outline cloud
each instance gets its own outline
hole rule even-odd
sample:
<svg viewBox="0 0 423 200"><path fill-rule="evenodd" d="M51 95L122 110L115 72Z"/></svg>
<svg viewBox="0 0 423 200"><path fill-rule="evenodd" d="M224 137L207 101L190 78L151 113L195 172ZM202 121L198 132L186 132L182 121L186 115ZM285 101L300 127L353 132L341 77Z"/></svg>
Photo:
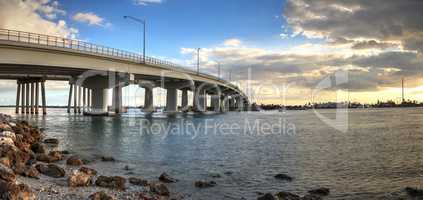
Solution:
<svg viewBox="0 0 423 200"><path fill-rule="evenodd" d="M83 23L87 23L88 25L103 26L103 27L110 26L111 24L107 22L101 17L91 12L84 13L80 12L78 13L76 13L73 17L72 16L73 20Z"/></svg>
<svg viewBox="0 0 423 200"><path fill-rule="evenodd" d="M137 5L146 6L152 4L159 4L163 2L163 0L134 0L134 3Z"/></svg>
<svg viewBox="0 0 423 200"><path fill-rule="evenodd" d="M241 40L237 39L230 39L226 40L223 42L224 46L233 47L237 47L241 45L242 44Z"/></svg>
<svg viewBox="0 0 423 200"><path fill-rule="evenodd" d="M67 25L66 21L62 20L56 20L56 16L64 15L66 12L60 9L58 1L40 0L28 0L24 1L20 0L8 0L6 1L0 1L0 28L24 31L70 38L75 38L78 33L78 30Z"/></svg>
<svg viewBox="0 0 423 200"><path fill-rule="evenodd" d="M295 34L301 34L310 38L344 38L350 40L376 40L382 42L398 41L408 50L423 50L423 45L415 45L423 43L423 24L420 19L423 18L423 2L416 0L371 0L373 1L361 0L338 1L332 0L288 0L284 12L285 18ZM366 45L373 48L375 45Z"/></svg>

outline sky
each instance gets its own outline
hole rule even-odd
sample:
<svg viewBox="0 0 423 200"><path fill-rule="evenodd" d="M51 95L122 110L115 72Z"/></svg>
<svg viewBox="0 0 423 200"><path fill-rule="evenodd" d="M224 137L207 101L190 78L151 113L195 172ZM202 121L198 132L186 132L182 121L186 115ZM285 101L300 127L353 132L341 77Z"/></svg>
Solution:
<svg viewBox="0 0 423 200"><path fill-rule="evenodd" d="M229 79L229 73L232 82L243 88L253 101L260 103L293 104L304 104L309 102L336 101L346 100L364 103L373 103L379 100L401 100L401 78L406 82L406 98L423 101L422 71L423 63L423 0L265 0L121 0L117 1L83 0L62 1L48 0L0 0L0 28L19 30L71 38L140 53L142 26L136 22L123 18L124 14L147 20L147 55L171 61L193 69L196 62L195 48L201 48L201 71L213 74L217 74L217 63L221 64L223 78ZM51 82L47 84L48 103L52 105L66 105L68 84L63 82ZM13 104L16 84L12 81L0 81L0 104Z"/></svg>

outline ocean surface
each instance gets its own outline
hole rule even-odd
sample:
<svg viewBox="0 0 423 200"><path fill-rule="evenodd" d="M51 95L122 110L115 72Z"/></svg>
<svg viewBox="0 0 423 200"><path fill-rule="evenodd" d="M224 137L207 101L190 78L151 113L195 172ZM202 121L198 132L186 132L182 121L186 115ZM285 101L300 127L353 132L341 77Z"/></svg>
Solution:
<svg viewBox="0 0 423 200"><path fill-rule="evenodd" d="M171 189L189 194L191 199L257 199L257 192L270 192L287 191L304 195L308 190L320 187L328 187L331 191L330 199L371 199L401 190L408 186L423 187L423 108L383 109L349 110L345 116L336 122L325 123L322 117L335 118L336 110L318 110L319 115L312 110L300 111L249 113L234 112L223 114L189 115L180 114L173 116L158 114L147 117L136 111L120 117L88 117L70 114L63 109L48 109L48 116L30 117L17 115L16 117L28 120L45 129L46 134L50 137L58 138L62 142L60 148L88 157L103 155L114 156L121 164L115 167L117 171L122 170L121 166L129 165L137 175L149 179L155 179L164 171L181 181L171 185ZM213 180L217 182L217 187L206 189L196 189L192 183L197 180ZM274 174L285 173L295 178L292 182L276 180ZM13 109L1 108L0 112L13 114ZM333 124L340 125L347 129L334 129ZM221 174L221 178L212 178L211 174Z"/></svg>

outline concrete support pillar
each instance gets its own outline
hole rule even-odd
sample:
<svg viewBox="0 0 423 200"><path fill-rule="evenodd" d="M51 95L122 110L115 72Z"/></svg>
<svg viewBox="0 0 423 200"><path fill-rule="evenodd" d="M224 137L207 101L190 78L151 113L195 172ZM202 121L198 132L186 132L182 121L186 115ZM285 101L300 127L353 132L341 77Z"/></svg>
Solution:
<svg viewBox="0 0 423 200"><path fill-rule="evenodd" d="M41 87L42 99L42 103L43 115L46 115L47 114L46 107L47 106L46 103L46 97L45 86L45 82L43 79L41 82Z"/></svg>
<svg viewBox="0 0 423 200"><path fill-rule="evenodd" d="M92 107L92 89L88 89L88 110L91 111Z"/></svg>
<svg viewBox="0 0 423 200"><path fill-rule="evenodd" d="M229 111L229 99L227 97L223 96L222 97L221 102L222 110L221 108L222 112L226 112Z"/></svg>
<svg viewBox="0 0 423 200"><path fill-rule="evenodd" d="M77 106L78 110L78 113L81 113L81 108L82 102L81 104L82 94L82 87L80 86L78 86L78 108Z"/></svg>
<svg viewBox="0 0 423 200"><path fill-rule="evenodd" d="M78 110L77 111L78 104L77 106L78 100L77 102L78 96L78 91L77 93L78 87L76 84L73 84L74 90L74 96L73 94L74 100L74 105L73 103L74 109L74 113L76 114Z"/></svg>
<svg viewBox="0 0 423 200"><path fill-rule="evenodd" d="M93 89L92 90L92 112L96 114L101 114L106 113L108 112L107 108L108 104L107 99L108 101L108 94L107 89L95 88Z"/></svg>
<svg viewBox="0 0 423 200"><path fill-rule="evenodd" d="M243 98L240 96L239 95L236 99L236 106L238 111L243 111L244 107L244 105Z"/></svg>
<svg viewBox="0 0 423 200"><path fill-rule="evenodd" d="M181 103L182 107L182 111L184 111L188 110L188 91L187 89L183 89L182 92L182 103L181 101L182 105Z"/></svg>
<svg viewBox="0 0 423 200"><path fill-rule="evenodd" d="M193 103L195 112L196 111L203 112L208 111L205 109L207 109L206 105L206 100L207 96L206 95L206 91L202 88L198 88L196 87L195 89Z"/></svg>
<svg viewBox="0 0 423 200"><path fill-rule="evenodd" d="M26 97L26 84L22 82L21 85L22 88L21 89L21 113L23 114L25 113Z"/></svg>
<svg viewBox="0 0 423 200"><path fill-rule="evenodd" d="M175 88L168 88L167 90L166 103L166 107L165 111L168 112L176 112L177 110L177 89Z"/></svg>
<svg viewBox="0 0 423 200"><path fill-rule="evenodd" d="M122 112L122 87L118 84L117 86L113 88L112 105L113 108L115 113L117 114Z"/></svg>
<svg viewBox="0 0 423 200"><path fill-rule="evenodd" d="M154 111L153 100L153 88L149 87L144 87L145 92L144 109L145 112L152 112Z"/></svg>
<svg viewBox="0 0 423 200"><path fill-rule="evenodd" d="M82 112L85 113L86 111L86 88L84 87L82 87L83 91L82 102L83 100L82 108Z"/></svg>
<svg viewBox="0 0 423 200"><path fill-rule="evenodd" d="M69 89L68 102L67 113L70 113L71 109L71 105L73 92L74 85L73 83L69 83L70 87Z"/></svg>
<svg viewBox="0 0 423 200"><path fill-rule="evenodd" d="M30 99L30 85L27 81L26 86L26 96L25 94L26 100L26 104L25 113L28 114L30 113L30 107L29 109Z"/></svg>
<svg viewBox="0 0 423 200"><path fill-rule="evenodd" d="M19 112L20 96L21 90L20 92L21 88L21 84L19 80L17 82L17 91L16 100L16 104L15 113L18 114Z"/></svg>
<svg viewBox="0 0 423 200"><path fill-rule="evenodd" d="M38 81L36 82L35 83L35 114L39 114L39 88L40 82Z"/></svg>
<svg viewBox="0 0 423 200"><path fill-rule="evenodd" d="M211 106L214 112L218 112L222 111L220 109L220 97L217 95L212 95L211 98Z"/></svg>
<svg viewBox="0 0 423 200"><path fill-rule="evenodd" d="M228 99L229 103L229 111L233 111L235 107L235 100L233 96L232 95L230 99Z"/></svg>
<svg viewBox="0 0 423 200"><path fill-rule="evenodd" d="M30 88L31 93L30 108L30 113L32 114L36 113L34 112L35 94L34 96L35 92L35 83L33 82L29 83L31 84L31 90Z"/></svg>

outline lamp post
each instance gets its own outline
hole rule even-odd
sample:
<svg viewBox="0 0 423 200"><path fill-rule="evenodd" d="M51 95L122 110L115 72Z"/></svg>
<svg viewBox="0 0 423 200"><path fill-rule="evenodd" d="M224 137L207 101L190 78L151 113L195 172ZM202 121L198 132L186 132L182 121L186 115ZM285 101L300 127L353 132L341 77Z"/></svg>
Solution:
<svg viewBox="0 0 423 200"><path fill-rule="evenodd" d="M200 60L200 52L201 48L197 48L197 75L199 75Z"/></svg>
<svg viewBox="0 0 423 200"><path fill-rule="evenodd" d="M146 61L146 20L140 19L130 16L124 16L124 19L130 19L143 24L143 62L145 65Z"/></svg>

